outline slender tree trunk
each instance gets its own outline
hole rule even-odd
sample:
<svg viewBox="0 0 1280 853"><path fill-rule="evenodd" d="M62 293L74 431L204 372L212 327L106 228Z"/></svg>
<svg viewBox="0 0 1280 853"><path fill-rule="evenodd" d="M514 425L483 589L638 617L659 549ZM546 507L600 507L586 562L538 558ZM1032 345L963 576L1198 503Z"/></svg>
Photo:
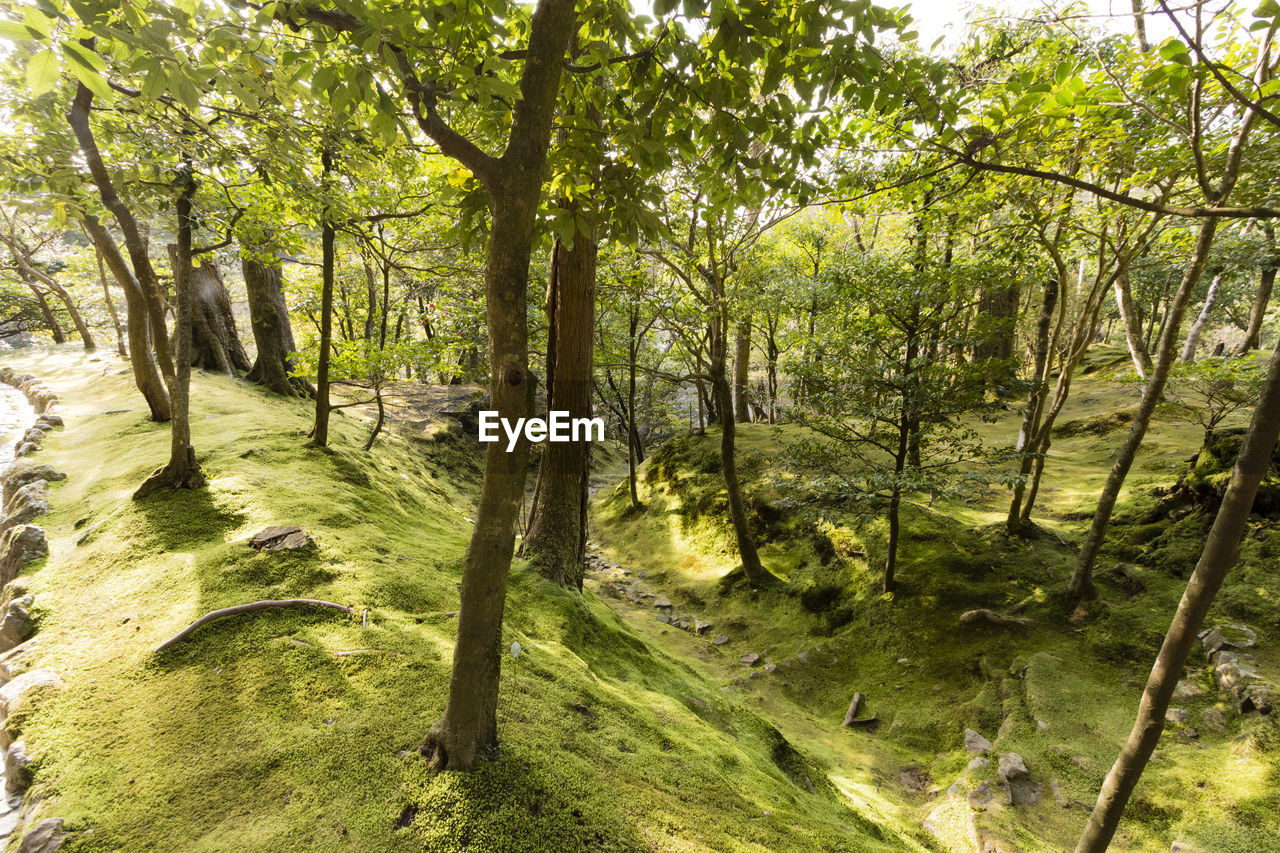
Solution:
<svg viewBox="0 0 1280 853"><path fill-rule="evenodd" d="M1142 0L1132 0L1132 9L1135 33L1141 52L1145 54L1151 52L1151 46L1148 40L1145 21L1145 17Z"/></svg>
<svg viewBox="0 0 1280 853"><path fill-rule="evenodd" d="M487 181L492 213L485 277L486 316L490 353L490 401L500 416L512 422L531 413L535 388L527 363L527 295L530 254L562 63L576 21L574 0L539 0L533 13L519 101L515 103L508 146L502 157L494 162ZM430 732L422 748L436 769L468 770L483 756L493 754L497 746L497 706L503 609L529 450L523 438L509 454L502 442L489 443L473 534L464 559L458 626L446 711Z"/></svg>
<svg viewBox="0 0 1280 853"><path fill-rule="evenodd" d="M111 294L103 257L101 250L95 244L95 253L100 281L102 286L105 304L116 334L118 354L122 357L127 357L128 353L124 328L121 323L118 312Z"/></svg>
<svg viewBox="0 0 1280 853"><path fill-rule="evenodd" d="M1047 392L1045 371L1049 353L1050 330L1058 298L1059 285L1056 279L1050 277L1045 283L1042 305L1038 319L1034 347L1034 362L1031 386L1015 450L1020 454L1019 472L1014 484L1012 500L1006 522L1007 532L1011 535L1018 535L1023 529L1021 510L1028 478L1034 465L1036 455L1031 449L1041 417Z"/></svg>
<svg viewBox="0 0 1280 853"><path fill-rule="evenodd" d="M331 409L330 394L330 360L332 345L333 295L335 271L335 230L326 213L321 232L322 256L322 278L321 327L317 368L315 419L311 440L313 446L326 447L328 443L329 414Z"/></svg>
<svg viewBox="0 0 1280 853"><path fill-rule="evenodd" d="M750 317L740 319L736 326L733 383L734 405L734 416L738 423L750 422L751 418L748 403L748 385L751 349L751 330Z"/></svg>
<svg viewBox="0 0 1280 853"><path fill-rule="evenodd" d="M895 591L896 585L896 571L897 555L900 536L900 519L901 487L896 480L892 490L888 513L888 524L889 528L886 563L883 581L883 591L887 593ZM898 456L898 472L901 473L906 455ZM906 428L902 427L901 433L905 440ZM905 455L905 445L903 449Z"/></svg>
<svg viewBox="0 0 1280 853"><path fill-rule="evenodd" d="M1131 733L1105 780L1075 853L1104 853L1114 835L1126 805L1161 736L1171 698L1205 618L1228 572L1237 563L1239 543L1247 525L1258 487L1271 466L1280 427L1280 343L1271 357L1267 378L1224 497L1200 557L1175 614L1147 682Z"/></svg>
<svg viewBox="0 0 1280 853"><path fill-rule="evenodd" d="M377 383L374 387L376 405L377 407L377 419L368 439L362 449L366 452L370 451L382 429L385 421L385 408L381 384Z"/></svg>
<svg viewBox="0 0 1280 853"><path fill-rule="evenodd" d="M51 333L55 344L63 344L66 340L64 331L49 306L48 301L43 291L36 285L28 282L28 286L35 298L45 323Z"/></svg>
<svg viewBox="0 0 1280 853"><path fill-rule="evenodd" d="M136 385L148 404L152 420L158 422L170 421L172 414L169 393L154 354L147 301L142 288L105 226L94 215L86 215L82 223L99 254L124 291L126 303L126 325L129 341L129 357ZM166 334L162 328L159 334Z"/></svg>
<svg viewBox="0 0 1280 853"><path fill-rule="evenodd" d="M1152 368L1151 358L1144 341L1140 320L1133 302L1128 273L1117 277L1114 286L1115 298L1124 329L1126 344L1136 371L1142 381L1146 382Z"/></svg>
<svg viewBox="0 0 1280 853"><path fill-rule="evenodd" d="M118 195L92 133L89 117L94 94L82 84L77 84L76 96L66 118L76 137L102 202L112 214L120 228L136 279L143 293L152 331L151 337L160 371L167 381L174 377L174 363L170 353L165 321L163 293L148 254L146 242L139 224L127 204Z"/></svg>
<svg viewBox="0 0 1280 853"><path fill-rule="evenodd" d="M570 418L591 418L592 404L597 247L594 234L576 233L572 247L565 247L557 238L553 243L551 268L547 292L548 333L547 362L547 389L548 411L567 411ZM546 443L539 471L534 504L520 552L541 575L563 586L581 589L584 575L591 446L589 436L580 441Z"/></svg>
<svg viewBox="0 0 1280 853"><path fill-rule="evenodd" d="M1174 360L1178 333L1185 308L1206 264L1216 231L1217 220L1207 219L1202 223L1189 263L1182 280L1169 305L1157 350L1157 359L1145 388L1142 400L1099 498L1091 526L1078 556L1067 593L1074 598L1092 598L1095 594L1092 579L1092 569L1100 549L1121 489L1140 447L1155 409L1162 396Z"/></svg>
<svg viewBox="0 0 1280 853"><path fill-rule="evenodd" d="M640 509L637 482L637 466L639 461L640 445L635 416L636 406L636 390L637 364L639 349L639 321L640 317L638 305L633 301L629 309L629 351L627 409L628 457L628 479L631 505L633 509Z"/></svg>
<svg viewBox="0 0 1280 853"><path fill-rule="evenodd" d="M1212 280L1201 311L1188 333L1180 359L1184 363L1191 363L1194 359L1199 339L1208 321L1217 299L1221 284L1225 274L1220 271Z"/></svg>
<svg viewBox="0 0 1280 853"><path fill-rule="evenodd" d="M243 245L242 250L242 271L247 293L251 324L257 356L245 379L262 385L272 392L289 397L314 395L314 391L304 379L291 375L295 367L292 355L297 349L292 332L288 309L283 290L283 271L275 252L268 247Z"/></svg>
<svg viewBox="0 0 1280 853"><path fill-rule="evenodd" d="M179 489L200 489L206 484L195 458L195 452L191 442L189 408L189 389L191 368L190 351L190 338L192 303L191 284L192 280L191 209L196 187L195 178L187 166L181 175L182 188L177 201L177 262L174 267L176 310L174 341L175 376L170 383L169 392L172 408L171 437L171 453L169 462L146 479L132 496L136 501L164 488Z"/></svg>
<svg viewBox="0 0 1280 853"><path fill-rule="evenodd" d="M1236 355L1242 355L1260 347L1260 334L1277 273L1277 267L1280 263L1280 254L1277 253L1274 226L1269 223L1263 223L1262 227L1267 239L1269 258L1263 263L1258 289L1251 307L1249 320L1245 336L1236 351Z"/></svg>

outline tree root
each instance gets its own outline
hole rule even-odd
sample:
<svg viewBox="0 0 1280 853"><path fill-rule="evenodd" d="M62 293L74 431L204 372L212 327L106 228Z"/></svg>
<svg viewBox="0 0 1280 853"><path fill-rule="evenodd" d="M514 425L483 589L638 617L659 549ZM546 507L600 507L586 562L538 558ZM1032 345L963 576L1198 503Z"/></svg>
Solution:
<svg viewBox="0 0 1280 853"><path fill-rule="evenodd" d="M971 624L982 621L999 626L1017 625L1022 626L1030 624L1030 619L1003 614L987 609L978 609L964 612L959 618L960 624Z"/></svg>
<svg viewBox="0 0 1280 853"><path fill-rule="evenodd" d="M141 500L163 489L197 489L204 488L206 481L195 459L194 447L188 446L186 464L176 465L172 462L154 471L138 488L132 496L132 500Z"/></svg>
<svg viewBox="0 0 1280 853"><path fill-rule="evenodd" d="M211 622L231 616L273 608L284 608L302 606L319 606L338 610L350 614L355 612L354 608L328 601L309 599L287 599L285 600L264 600L228 607L210 612L155 648L153 653L159 653L183 641L201 627Z"/></svg>

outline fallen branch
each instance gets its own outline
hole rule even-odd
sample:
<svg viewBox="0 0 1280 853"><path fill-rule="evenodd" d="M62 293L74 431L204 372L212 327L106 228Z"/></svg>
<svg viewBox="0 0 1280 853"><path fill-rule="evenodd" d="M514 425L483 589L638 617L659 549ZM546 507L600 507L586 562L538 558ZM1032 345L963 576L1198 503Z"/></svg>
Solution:
<svg viewBox="0 0 1280 853"><path fill-rule="evenodd" d="M864 696L860 692L856 692L853 697L849 706L845 717L842 723L842 727L863 726L868 725L875 722L877 718L873 715L865 718L857 718L856 715Z"/></svg>
<svg viewBox="0 0 1280 853"><path fill-rule="evenodd" d="M301 606L316 606L329 608L348 613L355 613L354 608L328 601L308 599L287 599L285 600L264 600L228 607L210 612L155 648L153 653L159 653L185 640L199 628L216 620L240 614L275 608L285 608Z"/></svg>
<svg viewBox="0 0 1280 853"><path fill-rule="evenodd" d="M1000 626L1015 625L1025 626L1031 623L1030 619L998 613L988 609L978 609L964 612L959 618L960 624L971 624L981 621L985 621L991 624Z"/></svg>

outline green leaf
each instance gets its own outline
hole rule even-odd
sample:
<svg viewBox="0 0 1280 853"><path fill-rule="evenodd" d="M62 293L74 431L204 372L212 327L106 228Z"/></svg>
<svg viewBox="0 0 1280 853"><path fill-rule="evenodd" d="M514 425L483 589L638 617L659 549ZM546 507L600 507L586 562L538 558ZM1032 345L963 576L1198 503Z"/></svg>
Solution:
<svg viewBox="0 0 1280 853"><path fill-rule="evenodd" d="M69 67L74 76L100 99L111 99L112 91L107 82L99 73L76 62L70 62Z"/></svg>
<svg viewBox="0 0 1280 853"><path fill-rule="evenodd" d="M27 85L34 97L47 93L55 86L60 76L60 65L54 52L50 49L45 49L32 56L27 65L26 74Z"/></svg>
<svg viewBox="0 0 1280 853"><path fill-rule="evenodd" d="M41 37L39 33L33 32L26 26L8 20L0 19L0 38L4 38L19 43L39 38Z"/></svg>

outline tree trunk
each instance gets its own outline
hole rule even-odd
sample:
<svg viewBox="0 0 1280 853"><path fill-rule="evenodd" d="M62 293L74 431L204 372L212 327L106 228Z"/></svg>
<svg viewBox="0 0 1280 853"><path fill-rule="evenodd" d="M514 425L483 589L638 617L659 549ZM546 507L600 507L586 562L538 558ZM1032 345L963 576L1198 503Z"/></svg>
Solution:
<svg viewBox="0 0 1280 853"><path fill-rule="evenodd" d="M114 301L112 297L101 250L95 244L95 253L100 281L102 286L105 304L116 334L118 354L122 357L128 357L128 352L124 329L120 321Z"/></svg>
<svg viewBox="0 0 1280 853"><path fill-rule="evenodd" d="M1047 393L1045 371L1049 354L1049 344L1050 330L1058 298L1059 283L1053 278L1048 278L1045 283L1042 307L1038 318L1034 348L1034 363L1032 375L1032 384L1017 442L1016 451L1020 456L1018 476L1014 483L1012 500L1006 522L1007 532L1011 535L1018 535L1023 529L1021 510L1027 483L1035 461L1035 454L1032 450Z"/></svg>
<svg viewBox="0 0 1280 853"><path fill-rule="evenodd" d="M193 268L190 277L192 308L192 337L191 350L192 366L210 370L215 370L236 376L251 369L251 364L239 338L227 288L216 264L204 260L198 268Z"/></svg>
<svg viewBox="0 0 1280 853"><path fill-rule="evenodd" d="M1280 427L1280 343L1271 357L1267 378L1224 497L1200 557L1178 607L1148 679L1131 733L1105 780L1096 803L1077 846L1076 853L1104 853L1117 828L1125 806L1161 736L1169 704L1192 647L1224 578L1237 561L1239 543L1245 530L1260 482L1270 469Z"/></svg>
<svg viewBox="0 0 1280 853"><path fill-rule="evenodd" d="M597 247L594 234L577 233L571 248L553 240L551 269L547 291L548 336L547 355L547 389L548 411L567 411L571 419L592 417L593 364ZM585 546L587 535L587 508L591 445L588 435L583 441L547 442L539 469L535 498L521 552L539 573L560 585L581 590L585 567Z"/></svg>
<svg viewBox="0 0 1280 853"><path fill-rule="evenodd" d="M42 314L45 324L49 328L55 344L62 344L66 342L65 334L55 315L51 311L45 294L38 286L28 281L28 286L32 293Z"/></svg>
<svg viewBox="0 0 1280 853"><path fill-rule="evenodd" d="M176 206L177 220L177 235L176 263L174 267L175 296L177 312L174 337L174 355L176 372L169 389L172 406L171 453L169 462L146 479L133 495L134 500L142 499L163 488L180 489L203 488L205 481L197 463L191 441L189 412L190 354L190 337L192 306L191 214L192 202L196 189L195 178L187 166L179 177L183 184Z"/></svg>
<svg viewBox="0 0 1280 853"><path fill-rule="evenodd" d="M1244 339L1236 350L1236 355L1242 355L1260 347L1260 334L1280 261L1280 254L1277 253L1274 226L1269 223L1263 223L1262 227L1267 239L1269 257L1263 264L1258 290L1252 303L1248 325Z"/></svg>
<svg viewBox="0 0 1280 853"><path fill-rule="evenodd" d="M332 343L333 300L335 271L335 229L326 209L321 232L322 256L322 288L320 334L317 368L315 419L311 440L313 446L326 448L328 441L329 414L331 409L329 389L329 372ZM322 155L323 167L326 174L332 170L331 154L326 150Z"/></svg>
<svg viewBox="0 0 1280 853"><path fill-rule="evenodd" d="M1219 272L1212 280L1201 311L1191 328L1188 334L1181 356L1181 362L1190 364L1194 359L1199 339L1215 305L1222 281L1225 273Z"/></svg>
<svg viewBox="0 0 1280 853"><path fill-rule="evenodd" d="M1114 286L1116 303L1124 328L1126 344L1138 376L1145 383L1152 369L1151 358L1144 341L1140 320L1133 302L1128 273L1117 277Z"/></svg>
<svg viewBox="0 0 1280 853"><path fill-rule="evenodd" d="M527 366L527 291L530 254L563 57L576 22L574 0L540 0L534 10L521 86L522 98L515 103L508 147L487 178L492 214L485 278L486 318L490 351L490 404L509 422L530 415L535 388ZM435 769L470 770L479 757L495 753L497 745L497 706L503 609L529 450L528 441L521 439L509 454L502 442L489 443L473 534L464 559L458 625L447 707L443 717L434 725L423 747Z"/></svg>
<svg viewBox="0 0 1280 853"><path fill-rule="evenodd" d="M274 252L266 246L246 246L242 247L242 270L247 292L252 331L257 351L256 359L245 379L262 385L272 392L288 397L313 395L314 391L304 379L291 375L295 367L292 356L297 349L292 332L288 309L283 290L283 270Z"/></svg>
<svg viewBox="0 0 1280 853"><path fill-rule="evenodd" d="M1074 598L1092 598L1095 594L1092 579L1092 569L1106 532L1120 491L1140 447L1155 409L1162 396L1174 360L1178 333L1187 304L1206 264L1218 223L1215 219L1207 219L1202 223L1189 263L1182 280L1169 305L1157 350L1157 359L1144 390L1143 398L1099 498L1090 529L1080 551L1068 588L1069 595Z"/></svg>
<svg viewBox="0 0 1280 853"><path fill-rule="evenodd" d="M899 540L900 536L900 518L901 486L896 481L892 489L888 515L888 524L889 528L887 548L886 564L883 581L883 591L887 593L893 592L896 587L896 579L895 575ZM899 472L903 463L903 457L899 457ZM905 428L901 431L905 437Z"/></svg>
<svg viewBox="0 0 1280 853"><path fill-rule="evenodd" d="M94 94L82 84L77 84L76 94L66 119L74 132L103 204L112 214L121 230L136 280L143 294L152 332L151 338L160 370L167 382L175 376L167 335L162 332L165 328L163 293L148 254L146 242L136 219L126 203L118 195L92 133L89 117Z"/></svg>
<svg viewBox="0 0 1280 853"><path fill-rule="evenodd" d="M628 483L632 509L640 509L637 482L637 465L641 461L640 454L641 450L635 415L636 405L636 387L638 354L640 345L639 332L639 323L640 317L638 305L633 300L629 309L629 346L627 409L628 458Z"/></svg>
<svg viewBox="0 0 1280 853"><path fill-rule="evenodd" d="M153 421L162 422L170 420L172 412L169 393L154 355L150 317L144 292L105 226L94 215L85 215L82 224L102 259L124 291L126 303L126 325L129 341L129 357L136 385L146 401Z"/></svg>
<svg viewBox="0 0 1280 853"><path fill-rule="evenodd" d="M748 385L751 349L751 332L750 317L739 320L736 326L733 383L734 405L734 416L738 423L750 422L751 418L748 403Z"/></svg>

